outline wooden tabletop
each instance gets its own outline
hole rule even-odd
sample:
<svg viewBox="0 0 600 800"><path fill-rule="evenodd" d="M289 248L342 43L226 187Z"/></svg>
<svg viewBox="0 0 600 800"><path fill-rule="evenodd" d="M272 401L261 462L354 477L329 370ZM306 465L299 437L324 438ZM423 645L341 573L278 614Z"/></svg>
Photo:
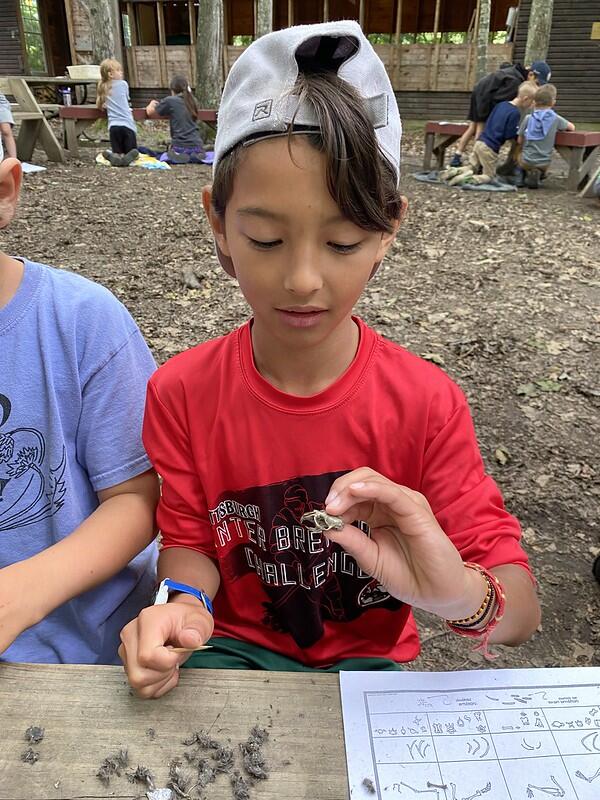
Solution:
<svg viewBox="0 0 600 800"><path fill-rule="evenodd" d="M0 664L0 800L77 800L99 798L126 800L147 796L142 785L129 783L124 775L112 778L106 788L95 775L104 759L127 747L131 768L144 765L155 774L157 788L166 786L169 761L191 751L182 741L195 731L210 731L210 737L233 747L239 765L239 744L245 741L254 725L267 729L270 737L262 749L270 768L270 779L257 782L250 792L250 800L280 800L284 798L319 800L345 800L348 796L338 675L224 670L183 670L179 687L156 702L134 698L119 667ZM233 794L227 775L221 775L205 791L210 800L231 800ZM23 734L31 724L46 729L41 743L28 745ZM31 764L20 760L28 747L39 753L39 760Z"/></svg>
<svg viewBox="0 0 600 800"><path fill-rule="evenodd" d="M87 85L85 84L96 85L99 79L74 79L67 76L54 76L30 75L17 75L13 76L3 76L5 80L22 80L29 84L41 85L44 84L55 84L64 86Z"/></svg>

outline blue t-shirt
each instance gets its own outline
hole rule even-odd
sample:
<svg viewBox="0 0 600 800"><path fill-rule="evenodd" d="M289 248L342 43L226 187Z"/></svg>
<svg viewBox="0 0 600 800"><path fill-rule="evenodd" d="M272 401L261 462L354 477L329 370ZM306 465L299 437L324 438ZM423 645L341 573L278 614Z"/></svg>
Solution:
<svg viewBox="0 0 600 800"><path fill-rule="evenodd" d="M515 139L517 135L521 117L519 109L509 101L503 101L494 107L487 121L483 132L480 136L480 140L483 142L495 152L498 153L502 145L508 140Z"/></svg>
<svg viewBox="0 0 600 800"><path fill-rule="evenodd" d="M114 126L123 126L137 132L137 129L129 103L129 88L128 83L124 80L112 80L110 91L105 102L105 106L107 113L109 129Z"/></svg>
<svg viewBox="0 0 600 800"><path fill-rule="evenodd" d="M140 438L147 381L156 365L133 319L122 304L105 288L77 275L24 260L24 277L13 299L0 310L0 569L36 554L69 535L98 507L97 492L139 475L150 466ZM0 658L9 661L67 663L118 663L119 630L149 603L155 579L156 545L152 544L111 580L62 605L38 624L22 633Z"/></svg>

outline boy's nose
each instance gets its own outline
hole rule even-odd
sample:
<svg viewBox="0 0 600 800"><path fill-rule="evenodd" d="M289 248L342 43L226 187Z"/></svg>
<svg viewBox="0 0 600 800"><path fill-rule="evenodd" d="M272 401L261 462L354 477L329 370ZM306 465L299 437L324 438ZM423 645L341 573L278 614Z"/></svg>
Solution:
<svg viewBox="0 0 600 800"><path fill-rule="evenodd" d="M285 271L284 284L286 290L299 296L307 296L322 288L323 281L318 262L315 254L304 250L303 252L293 256L287 266Z"/></svg>

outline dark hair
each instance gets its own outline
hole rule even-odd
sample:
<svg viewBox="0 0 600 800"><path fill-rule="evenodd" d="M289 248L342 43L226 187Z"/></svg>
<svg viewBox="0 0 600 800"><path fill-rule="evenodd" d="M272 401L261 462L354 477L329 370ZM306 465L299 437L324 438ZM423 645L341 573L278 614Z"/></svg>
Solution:
<svg viewBox="0 0 600 800"><path fill-rule="evenodd" d="M197 120L198 116L198 105L186 77L181 75L175 75L170 83L170 90L176 94L181 94L187 109L193 119Z"/></svg>
<svg viewBox="0 0 600 800"><path fill-rule="evenodd" d="M364 230L391 232L393 227L392 221L400 217L402 203L394 168L381 151L371 122L367 115L362 98L350 85L332 72L300 73L293 94L299 96L298 108L304 103L312 107L318 123L318 129L306 134L310 144L326 156L326 178L329 191L344 216ZM220 160L215 171L212 192L212 205L218 215L222 217L232 192L235 172L239 164L243 147L241 142ZM291 152L294 124L293 118L288 130L288 146Z"/></svg>

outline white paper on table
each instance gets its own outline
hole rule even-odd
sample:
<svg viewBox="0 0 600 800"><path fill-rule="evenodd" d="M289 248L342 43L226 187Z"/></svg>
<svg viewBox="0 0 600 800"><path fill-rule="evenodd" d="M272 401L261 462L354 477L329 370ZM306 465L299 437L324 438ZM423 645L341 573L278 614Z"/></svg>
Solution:
<svg viewBox="0 0 600 800"><path fill-rule="evenodd" d="M479 670L441 673L403 672L341 672L340 679L350 797L410 800L494 800L600 800L600 667L517 670Z"/></svg>

